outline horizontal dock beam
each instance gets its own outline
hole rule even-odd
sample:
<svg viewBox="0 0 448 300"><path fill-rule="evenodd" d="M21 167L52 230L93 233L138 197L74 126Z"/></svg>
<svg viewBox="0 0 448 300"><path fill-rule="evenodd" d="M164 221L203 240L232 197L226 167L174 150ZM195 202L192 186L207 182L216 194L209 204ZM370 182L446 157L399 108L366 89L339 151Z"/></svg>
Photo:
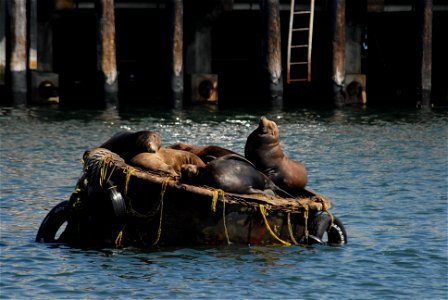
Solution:
<svg viewBox="0 0 448 300"><path fill-rule="evenodd" d="M118 2L114 5L116 9L158 9L156 8L165 9L167 5L161 1L156 2L152 3L148 2L127 2L126 3ZM413 4L385 4L382 12L407 12L415 10ZM260 6L258 2L252 0L251 3L233 3L232 10L259 10ZM75 8L84 9L93 9L95 5L93 0L90 2L80 2L76 4ZM435 11L448 11L448 4L434 4L433 9ZM279 4L279 11L290 11L290 5L288 4ZM299 10L303 10L309 7L309 5L295 5ZM326 9L320 5L316 5L315 11L323 11Z"/></svg>

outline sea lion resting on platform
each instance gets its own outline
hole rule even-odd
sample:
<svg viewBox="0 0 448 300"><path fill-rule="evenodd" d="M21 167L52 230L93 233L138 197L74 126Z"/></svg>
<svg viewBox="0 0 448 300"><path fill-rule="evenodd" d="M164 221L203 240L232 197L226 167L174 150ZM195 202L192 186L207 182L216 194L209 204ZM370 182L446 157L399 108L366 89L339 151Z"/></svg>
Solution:
<svg viewBox="0 0 448 300"><path fill-rule="evenodd" d="M294 195L300 193L307 183L307 172L303 164L289 159L283 152L279 142L279 131L276 123L263 116L260 118L259 127L248 136L245 146L245 157L254 164L256 168L268 176L277 186Z"/></svg>
<svg viewBox="0 0 448 300"><path fill-rule="evenodd" d="M163 172L176 177L181 175L181 169L182 165L187 164L196 166L200 167L205 166L205 163L196 155L190 152L181 150L162 148L160 148L156 153L150 153L146 152L138 154L131 159L129 163L134 166L140 167L141 169L156 172Z"/></svg>
<svg viewBox="0 0 448 300"><path fill-rule="evenodd" d="M222 147L216 146L215 145L201 146L187 144L181 143L177 143L167 147L167 148L187 151L193 153L202 159L206 164L212 160L225 155L232 154L239 155L237 153Z"/></svg>
<svg viewBox="0 0 448 300"><path fill-rule="evenodd" d="M125 160L126 162L136 155L144 152L151 153L155 153L160 149L161 145L161 140L160 135L156 132L151 131L147 130L132 132L120 132L115 134L108 140L101 145L100 148L105 148L117 154Z"/></svg>
<svg viewBox="0 0 448 300"><path fill-rule="evenodd" d="M223 190L225 192L241 194L260 194L271 195L277 193L289 196L281 190L265 175L256 169L252 163L243 157L237 154L230 154L214 159L204 166L193 165L187 164L182 166L181 171L181 176L180 180L185 183L196 185L203 185Z"/></svg>

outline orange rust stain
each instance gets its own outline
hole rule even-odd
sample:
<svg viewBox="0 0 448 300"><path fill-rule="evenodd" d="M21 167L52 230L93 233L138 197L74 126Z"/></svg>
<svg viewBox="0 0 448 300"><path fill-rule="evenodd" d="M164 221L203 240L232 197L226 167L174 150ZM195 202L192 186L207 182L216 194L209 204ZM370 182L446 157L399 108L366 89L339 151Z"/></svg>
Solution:
<svg viewBox="0 0 448 300"><path fill-rule="evenodd" d="M34 70L37 69L37 60L33 59L32 58L29 62L29 69L30 69Z"/></svg>

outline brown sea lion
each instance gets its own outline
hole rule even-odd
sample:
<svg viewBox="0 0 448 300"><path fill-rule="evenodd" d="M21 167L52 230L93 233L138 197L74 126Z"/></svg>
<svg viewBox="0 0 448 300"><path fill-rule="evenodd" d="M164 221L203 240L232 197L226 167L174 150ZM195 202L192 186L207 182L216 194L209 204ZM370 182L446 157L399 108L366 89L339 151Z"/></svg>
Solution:
<svg viewBox="0 0 448 300"><path fill-rule="evenodd" d="M199 157L205 162L207 163L214 159L226 155L231 154L240 155L235 152L225 148L218 146L212 145L204 146L200 146L181 143L177 143L167 147L167 148L174 149L182 150L191 152L195 154Z"/></svg>
<svg viewBox="0 0 448 300"><path fill-rule="evenodd" d="M156 172L163 172L173 176L179 176L181 172L182 165L186 164L198 166L200 167L205 166L205 163L196 155L190 152L181 150L162 148L160 148L156 153L150 153L146 152L138 154L132 158L129 163L134 166L140 167L145 170Z"/></svg>
<svg viewBox="0 0 448 300"><path fill-rule="evenodd" d="M248 137L245 146L245 157L253 163L259 170L265 174L278 186L291 194L296 195L307 185L307 171L303 164L289 159L283 152L279 142L279 131L276 123L263 116L260 119L258 128L253 131Z"/></svg>
<svg viewBox="0 0 448 300"><path fill-rule="evenodd" d="M121 156L126 162L137 154L145 152L153 153L158 151L161 146L161 140L160 136L157 132L146 130L141 131L133 132L119 132L114 135L100 146L99 147L107 149Z"/></svg>
<svg viewBox="0 0 448 300"><path fill-rule="evenodd" d="M215 159L211 161L205 166L200 166L188 164L183 165L181 169L181 182L196 185L203 185L223 190L224 192L243 194L259 194L272 195L275 193L285 196L285 193L281 190L264 174L257 170L253 164L242 156L233 154L229 154Z"/></svg>

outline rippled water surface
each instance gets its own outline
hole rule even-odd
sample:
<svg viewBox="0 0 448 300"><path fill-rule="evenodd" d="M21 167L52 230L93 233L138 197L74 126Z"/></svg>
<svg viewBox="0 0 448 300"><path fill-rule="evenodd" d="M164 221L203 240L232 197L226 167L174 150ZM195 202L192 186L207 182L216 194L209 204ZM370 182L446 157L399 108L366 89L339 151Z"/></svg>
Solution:
<svg viewBox="0 0 448 300"><path fill-rule="evenodd" d="M191 109L180 112L158 112L143 110L112 113L44 108L14 109L2 108L0 116L1 175L0 208L1 233L0 248L0 297L17 299L84 298L92 299L131 298L202 298L361 299L448 299L448 199L448 113L444 111L379 111L368 109L351 109L324 111L300 110L290 112L246 111L212 111L205 109ZM49 209L71 195L81 170L81 156L86 149L98 145L118 130L159 130L165 145L176 142L199 144L216 144L243 153L246 137L257 127L258 119L263 114L275 120L279 125L283 150L290 158L303 161L309 172L309 186L330 198L333 204L331 211L343 221L350 242L342 247L317 246L306 248L297 246L285 247L231 246L227 247L83 250L34 242L36 231Z"/></svg>

